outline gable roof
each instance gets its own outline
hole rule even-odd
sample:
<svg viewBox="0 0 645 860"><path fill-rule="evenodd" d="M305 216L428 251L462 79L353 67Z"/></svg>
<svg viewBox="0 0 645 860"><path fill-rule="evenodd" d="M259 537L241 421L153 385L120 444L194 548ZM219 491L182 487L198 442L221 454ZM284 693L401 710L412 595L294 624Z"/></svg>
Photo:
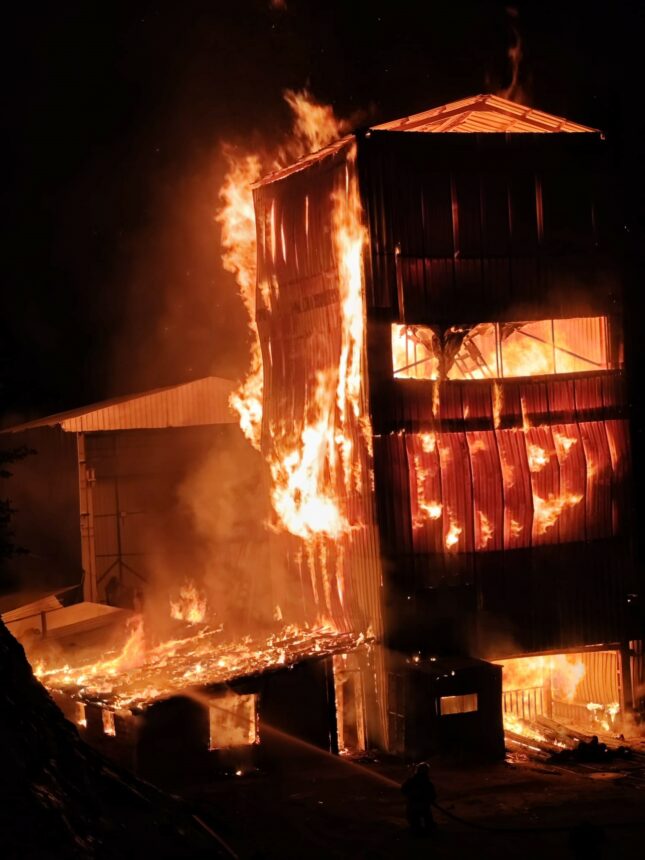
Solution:
<svg viewBox="0 0 645 860"><path fill-rule="evenodd" d="M399 132L440 133L599 133L599 130L578 124L566 119L537 110L491 94L481 94L388 122L370 126L369 130ZM310 164L320 161L335 154L355 139L355 135L348 135L316 152L305 156L293 164L280 169L267 175L254 184L254 188L269 184L304 169Z"/></svg>
<svg viewBox="0 0 645 860"><path fill-rule="evenodd" d="M477 133L502 133L506 132L519 133L597 132L597 130L570 121L511 101L491 94L483 94L447 104L421 113L373 126L375 130L428 132L436 133L447 132Z"/></svg>
<svg viewBox="0 0 645 860"><path fill-rule="evenodd" d="M229 398L235 387L234 381L212 376L190 382L116 398L2 429L0 433L13 433L46 426L59 426L66 432L87 432L177 427L231 423L236 423L237 419L229 406Z"/></svg>

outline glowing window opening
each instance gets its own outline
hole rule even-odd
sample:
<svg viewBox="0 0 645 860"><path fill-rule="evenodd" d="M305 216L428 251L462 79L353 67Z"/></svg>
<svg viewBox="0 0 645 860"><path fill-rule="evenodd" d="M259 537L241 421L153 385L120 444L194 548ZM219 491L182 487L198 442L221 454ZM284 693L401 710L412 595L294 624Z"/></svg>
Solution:
<svg viewBox="0 0 645 860"><path fill-rule="evenodd" d="M444 716L475 712L478 711L478 693L470 693L461 695L445 696L440 697L439 703L440 707L440 715Z"/></svg>
<svg viewBox="0 0 645 860"><path fill-rule="evenodd" d="M259 738L257 722L257 698L256 694L238 695L233 693L212 700L209 710L209 750L217 750L250 745L259 742Z"/></svg>
<svg viewBox="0 0 645 860"><path fill-rule="evenodd" d="M366 735L363 681L361 670L355 655L351 654L343 654L333 656L333 671L337 724L337 733L338 749L341 754L361 752L366 749Z"/></svg>
<svg viewBox="0 0 645 860"><path fill-rule="evenodd" d="M115 714L107 709L102 709L102 719L103 731L105 735L114 737L116 736L115 719Z"/></svg>
<svg viewBox="0 0 645 860"><path fill-rule="evenodd" d="M81 702L75 702L75 720L77 724L82 727L87 727L86 708L85 704Z"/></svg>
<svg viewBox="0 0 645 860"><path fill-rule="evenodd" d="M606 316L498 323L486 322L471 326L453 326L446 330L425 326L393 324L390 330L394 378L466 380L489 379L568 374L610 369L608 325Z"/></svg>

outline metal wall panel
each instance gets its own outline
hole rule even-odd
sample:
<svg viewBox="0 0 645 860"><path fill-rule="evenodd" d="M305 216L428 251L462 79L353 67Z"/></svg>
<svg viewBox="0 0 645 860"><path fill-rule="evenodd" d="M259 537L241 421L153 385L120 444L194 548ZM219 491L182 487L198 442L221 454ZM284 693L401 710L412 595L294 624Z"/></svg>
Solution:
<svg viewBox="0 0 645 860"><path fill-rule="evenodd" d="M282 461L289 451L302 449L301 435L314 410L321 378L335 379L340 364L342 328L341 289L338 254L334 239L335 198L347 193L353 170L348 148L340 148L307 167L256 187L254 197L258 235L258 267L257 316L264 366L262 453L274 464ZM340 459L325 477L351 528L336 539L321 533L308 536L289 532L277 518L271 538L273 562L281 569L285 589L292 597L285 619L301 623L332 620L337 627L383 635L379 536L376 530L369 443L363 423L352 413L347 420L351 445L349 481ZM385 700L383 660L377 657L378 700L381 711L381 733L385 731ZM337 411L335 382L328 408L332 417ZM363 389L363 414L368 415L366 393Z"/></svg>
<svg viewBox="0 0 645 860"><path fill-rule="evenodd" d="M521 380L453 380L440 383L422 380L392 378L390 369L390 378L380 380L372 386L371 408L374 431L378 433L435 429L449 431L522 427L525 421L533 425L545 423L598 420L607 421L626 417L628 412L624 388L624 379L621 373L610 371L565 378L535 378ZM390 347L379 338L382 350L389 350L385 357L391 362Z"/></svg>
<svg viewBox="0 0 645 860"><path fill-rule="evenodd" d="M392 320L450 324L488 320L545 318L550 309L571 316L609 310L620 282L609 260L615 241L615 220L607 217L600 230L594 212L607 207L609 196L602 141L596 134L405 134L388 131L372 131L358 139L361 188L371 240L368 291L369 311L388 308ZM404 309L397 297L403 289Z"/></svg>

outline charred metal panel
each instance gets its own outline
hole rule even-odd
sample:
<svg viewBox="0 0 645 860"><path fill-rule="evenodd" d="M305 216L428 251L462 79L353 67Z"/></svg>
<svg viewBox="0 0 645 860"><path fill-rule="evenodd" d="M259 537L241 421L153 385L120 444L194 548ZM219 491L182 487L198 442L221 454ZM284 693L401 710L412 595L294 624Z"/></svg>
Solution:
<svg viewBox="0 0 645 860"><path fill-rule="evenodd" d="M580 374L568 377L526 378L521 381L455 380L437 385L431 381L394 379L383 380L373 387L371 406L374 432L378 434L404 431L415 432L432 430L443 431L506 429L522 426L525 418L533 425L595 420L608 421L626 418L628 412L623 373L608 371L601 374ZM389 350L384 342L381 348Z"/></svg>
<svg viewBox="0 0 645 860"><path fill-rule="evenodd" d="M485 567L479 563L487 560L482 556L478 561L477 591L481 610L477 635L483 653L498 653L505 648L507 653L537 652L541 650L570 649L580 645L617 642L629 635L630 629L638 630L628 612L627 594L634 587L629 545L621 539L547 546L490 556Z"/></svg>
<svg viewBox="0 0 645 860"><path fill-rule="evenodd" d="M258 270L257 317L263 355L264 373L263 448L270 459L285 455L276 439L287 427L291 445L296 445L312 404L320 375L337 371L341 345L341 316L337 252L334 246L334 196L345 191L348 181L348 151L345 147L299 171L255 189L256 220L258 232ZM353 428L352 455L357 478L349 491L339 478L335 489L349 515L352 532L336 541L320 536L310 541L284 531L271 537L278 555L283 558L292 598L310 620L325 616L333 619L343 628L380 630L380 560L370 492L369 457L359 424Z"/></svg>
<svg viewBox="0 0 645 860"><path fill-rule="evenodd" d="M608 179L600 137L594 134L405 134L372 130L359 139L358 162L365 210L371 238L368 297L369 311L388 308L393 320L436 323L475 322L485 318L508 319L521 308L521 318L543 318L550 307L557 317L566 303L568 315L609 311L618 285L615 270L608 260L615 243L615 227L608 202ZM398 253L406 313L401 315L397 295L395 257Z"/></svg>
<svg viewBox="0 0 645 860"><path fill-rule="evenodd" d="M339 200L346 200L354 180L353 144L338 146L297 171L285 173L258 186L254 192L257 232L258 262L256 317L261 342L264 372L262 450L272 465L283 463L286 455L302 446L302 433L316 407L321 389L334 427L339 410L336 393L343 334L343 315L339 250L334 241ZM308 534L292 524L291 531L278 522L271 534L272 559L285 587L286 603L281 606L285 619L331 620L340 628L382 634L380 549L372 491L371 456L368 423L367 379L363 378L359 398L364 406L347 412L348 460L338 456L325 478L350 527L335 538L320 532ZM374 664L382 738L385 724L383 659L380 649Z"/></svg>

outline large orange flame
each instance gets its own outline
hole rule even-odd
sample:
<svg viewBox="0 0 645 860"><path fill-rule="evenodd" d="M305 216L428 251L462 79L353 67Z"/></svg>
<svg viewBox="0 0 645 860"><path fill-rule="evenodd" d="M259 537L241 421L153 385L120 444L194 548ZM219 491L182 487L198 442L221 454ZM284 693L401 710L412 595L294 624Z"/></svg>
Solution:
<svg viewBox="0 0 645 860"><path fill-rule="evenodd" d="M353 168L354 148L350 154L344 191L339 191L334 201L334 242L337 260L341 321L341 346L337 365L320 370L300 428L294 436L293 428L267 427L273 442L269 462L272 483L271 498L279 526L308 541L318 535L336 538L350 529L346 514L340 510L336 482L340 469L346 488L353 479L352 439L348 430L349 414L360 420L361 360L363 343L362 272L362 251L364 232L361 222L358 190ZM242 430L255 447L259 449L262 429L262 405L263 371L256 324L256 230L251 186L262 173L293 161L334 141L346 130L347 124L337 119L331 107L316 102L307 91L286 90L284 97L292 112L292 131L273 154L236 156L230 146L224 150L230 167L219 195L223 204L217 216L222 226L223 264L235 275L242 299L248 312L253 339L249 373L230 401L238 414ZM286 250L284 236L278 236L272 219L270 238L274 258L278 243L282 243L283 255ZM266 306L270 304L270 291L259 283L259 295Z"/></svg>
<svg viewBox="0 0 645 860"><path fill-rule="evenodd" d="M207 600L205 595L199 591L195 583L191 581L187 581L180 589L179 594L179 599L175 601L171 600L170 605L171 615L174 619L181 620L191 623L198 623L204 621L206 615L207 605Z"/></svg>
<svg viewBox="0 0 645 860"><path fill-rule="evenodd" d="M348 152L345 187L334 195L333 218L334 242L339 292L341 344L337 364L318 372L311 402L307 405L301 428L294 441L292 428L270 427L274 445L269 457L272 480L272 500L279 527L309 541L319 535L335 539L348 532L351 526L338 492L338 480L348 492L355 481L352 430L353 423L364 429L361 397L364 326L362 280L362 251L365 235L361 220L360 200L354 169L355 147Z"/></svg>
<svg viewBox="0 0 645 860"><path fill-rule="evenodd" d="M256 309L256 234L254 208L251 185L261 177L262 164L258 154L239 156L233 148L226 146L223 151L228 165L228 172L219 193L221 205L216 217L221 226L222 261L225 269L234 274L241 298L248 313L251 336L251 353L249 370L243 382L231 398L231 406L238 413L241 429L248 440L259 450L262 415L262 360L255 317Z"/></svg>

